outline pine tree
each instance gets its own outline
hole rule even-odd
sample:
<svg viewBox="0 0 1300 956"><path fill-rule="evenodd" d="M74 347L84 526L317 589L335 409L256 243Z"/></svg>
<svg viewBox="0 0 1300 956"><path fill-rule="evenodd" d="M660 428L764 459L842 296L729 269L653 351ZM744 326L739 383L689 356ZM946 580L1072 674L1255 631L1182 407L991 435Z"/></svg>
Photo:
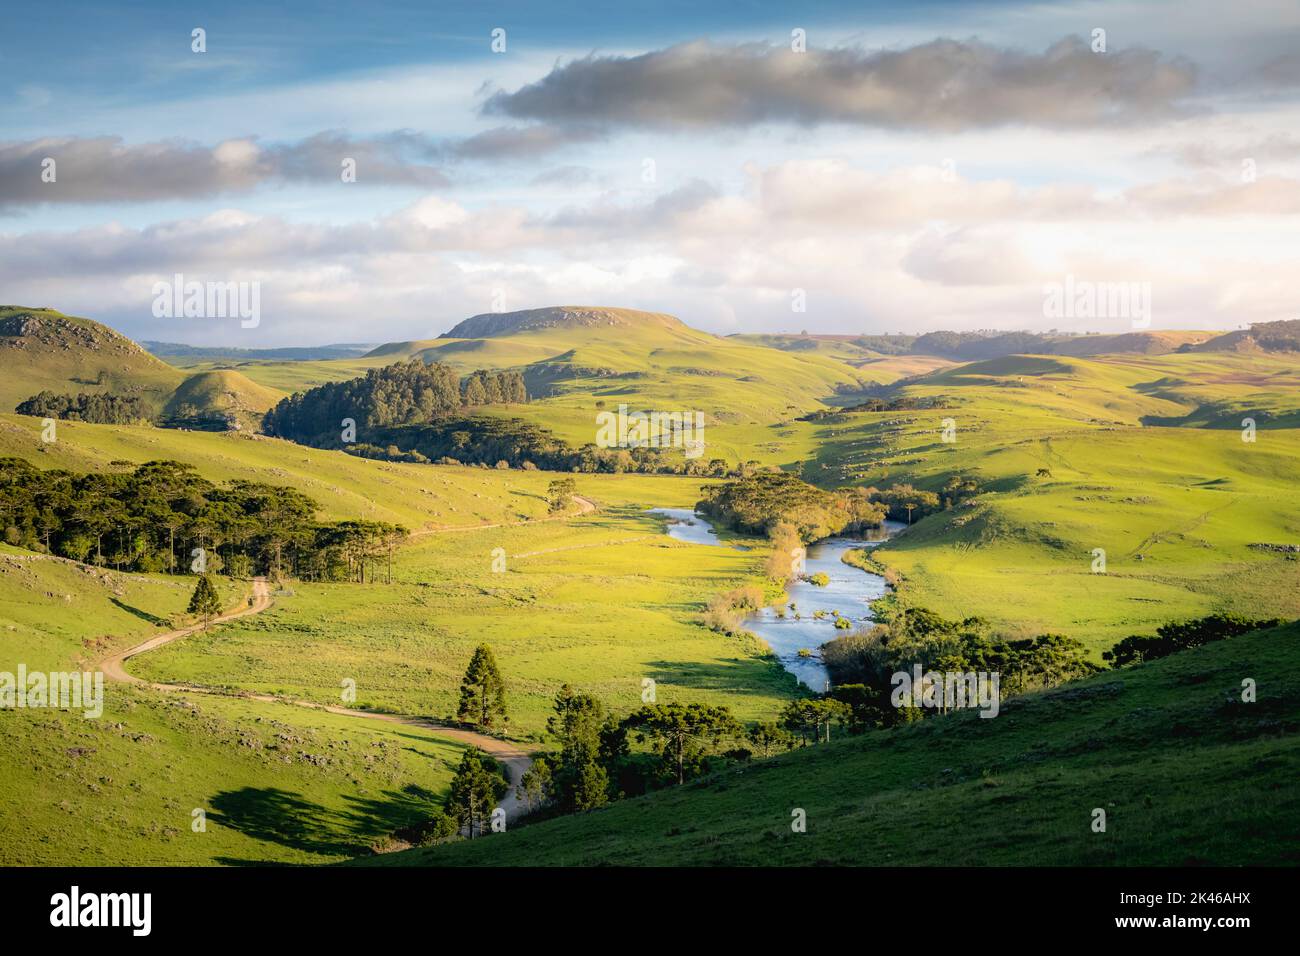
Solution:
<svg viewBox="0 0 1300 956"><path fill-rule="evenodd" d="M188 606L188 613L199 616L205 625L210 624L222 611L221 599L207 574L203 574L199 579Z"/></svg>
<svg viewBox="0 0 1300 956"><path fill-rule="evenodd" d="M457 719L486 728L491 728L499 721L504 723L507 719L505 697L505 686L492 651L488 645L479 645L476 649L462 682Z"/></svg>
<svg viewBox="0 0 1300 956"><path fill-rule="evenodd" d="M468 748L463 754L461 762L451 783L446 810L466 828L470 837L486 831L488 822L498 800L505 792L507 785L501 777L483 766L481 752L476 748Z"/></svg>

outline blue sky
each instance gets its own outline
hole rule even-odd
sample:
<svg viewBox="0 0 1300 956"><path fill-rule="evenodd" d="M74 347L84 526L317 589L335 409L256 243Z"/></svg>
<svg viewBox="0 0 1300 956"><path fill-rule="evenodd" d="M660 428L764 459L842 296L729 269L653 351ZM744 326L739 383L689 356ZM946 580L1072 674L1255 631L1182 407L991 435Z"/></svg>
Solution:
<svg viewBox="0 0 1300 956"><path fill-rule="evenodd" d="M1153 327L1222 328L1291 316L1300 169L1300 7L1255 0L1224 10L1219 3L623 3L425 3L46 4L10 18L0 44L0 283L6 300L95 317L140 337L252 347L431 336L493 305L606 304L668 311L711 331L810 329L838 332L1069 326L1042 314L1046 286L1064 281L1145 283L1152 289ZM264 320L254 329L219 319L154 319L151 288L178 272L199 281L261 283ZM1073 325L1113 332L1127 317L1099 316ZM193 28L206 30L206 53L191 52ZM339 167L355 160L357 182L342 182ZM505 29L505 52L491 49L493 29ZM43 161L55 161L56 181L41 180ZM806 49L791 48L794 29L806 31ZM793 312L794 291L803 290L807 312Z"/></svg>

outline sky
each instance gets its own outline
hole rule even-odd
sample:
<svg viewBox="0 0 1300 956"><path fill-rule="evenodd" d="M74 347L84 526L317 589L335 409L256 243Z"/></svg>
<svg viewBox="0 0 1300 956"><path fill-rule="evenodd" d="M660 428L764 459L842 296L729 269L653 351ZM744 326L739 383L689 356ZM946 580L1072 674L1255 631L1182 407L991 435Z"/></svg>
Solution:
<svg viewBox="0 0 1300 956"><path fill-rule="evenodd" d="M1011 329L1119 332L1135 328L1224 329L1299 316L1294 275L1300 251L1300 4L1287 0L1000 3L550 2L266 3L54 2L6 14L0 45L0 301L96 318L140 339L250 348L433 338L470 314L558 305L614 306L668 312L710 332L916 333L939 329ZM256 286L260 313L255 323L223 315L159 316L156 299L180 275L184 283ZM1052 310L1060 289L1096 291L1104 307ZM1102 290L1131 290L1149 309L1120 308Z"/></svg>

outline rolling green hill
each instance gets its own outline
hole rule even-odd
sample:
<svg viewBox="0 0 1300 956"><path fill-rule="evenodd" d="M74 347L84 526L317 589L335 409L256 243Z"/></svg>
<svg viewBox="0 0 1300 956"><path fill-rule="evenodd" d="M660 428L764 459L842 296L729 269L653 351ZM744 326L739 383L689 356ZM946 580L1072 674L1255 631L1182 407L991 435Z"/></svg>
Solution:
<svg viewBox="0 0 1300 956"><path fill-rule="evenodd" d="M60 394L107 392L141 397L150 409L159 410L185 376L139 347L130 339L101 324L88 319L68 316L50 309L34 309L15 306L0 306L0 366L5 370L0 379L0 411L11 412L15 405L45 389Z"/></svg>
<svg viewBox="0 0 1300 956"><path fill-rule="evenodd" d="M804 749L584 814L520 827L503 835L359 860L373 866L576 866L849 865L853 866L1000 865L1095 866L1296 864L1300 819L1300 624L1219 642L1045 692L1007 700L994 720L969 711ZM1242 680L1258 681L1258 701L1242 703ZM806 813L806 833L792 832L792 812ZM1106 811L1106 832L1092 831L1096 808Z"/></svg>
<svg viewBox="0 0 1300 956"><path fill-rule="evenodd" d="M1300 617L1300 563L1256 546L1300 541L1300 507L1293 492L1300 469L1300 432L1285 426L1300 405L1300 391L1278 383L1294 383L1300 364L1292 357L1216 353L1102 357L1010 356L952 368L906 383L897 394L937 403L925 411L844 413L817 427L815 459L803 476L823 484L890 485L905 481L939 493L951 475L975 480L983 493L956 508L933 515L875 553L898 587L898 600L953 615L980 614L1015 635L1056 631L1079 637L1096 649L1167 619L1232 610ZM1213 429L1144 424L1181 421L1211 401L1252 409L1267 404L1277 417L1261 418L1254 442L1244 442L1240 415ZM1105 572L1095 571L1096 548L1105 552Z"/></svg>
<svg viewBox="0 0 1300 956"><path fill-rule="evenodd" d="M235 370L225 369L197 373L186 378L171 396L163 410L161 420L168 425L223 428L232 421L241 429L254 431L259 428L263 414L285 396L283 392L260 385Z"/></svg>

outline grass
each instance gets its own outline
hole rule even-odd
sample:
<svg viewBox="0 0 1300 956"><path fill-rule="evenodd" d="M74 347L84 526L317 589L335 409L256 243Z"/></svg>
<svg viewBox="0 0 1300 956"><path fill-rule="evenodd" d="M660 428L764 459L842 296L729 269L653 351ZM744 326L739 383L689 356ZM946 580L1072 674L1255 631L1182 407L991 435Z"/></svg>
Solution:
<svg viewBox="0 0 1300 956"><path fill-rule="evenodd" d="M1086 866L1296 864L1300 823L1300 705L1300 626L1292 625L1199 648L1158 661L1006 702L994 720L966 712L803 750L584 814L517 828L503 836L359 861L373 865L582 866L828 865L923 866L958 861L967 866L1025 865ZM1241 680L1258 680L1258 702L1241 703ZM807 833L791 832L792 811L806 812ZM1106 810L1106 832L1091 830L1095 808Z"/></svg>
<svg viewBox="0 0 1300 956"><path fill-rule="evenodd" d="M958 617L979 613L1010 637L1064 631L1100 650L1169 620L1218 611L1300 617L1300 560L1250 545L1300 543L1297 357L1227 353L1013 356L961 366L924 356L872 357L829 339L806 351L655 325L604 334L561 328L482 340L426 340L362 360L254 363L192 381L209 398L229 392L245 406L414 353L471 368L527 365L546 398L491 413L526 416L576 445L592 442L599 409L704 410L708 457L782 464L825 486L913 483L937 490L952 473L976 479L984 490L972 503L931 516L872 554L899 580L898 600ZM640 705L643 678L656 680L659 701L726 703L744 720L770 719L798 688L761 647L701 627L704 602L756 575L765 552L673 543L646 507L688 507L701 496L700 479L577 474L578 493L600 504L598 514L546 522L548 473L375 462L258 436L60 422L56 443L42 443L39 419L0 414L0 453L75 471L115 470L156 458L191 462L210 480L246 479L293 486L317 500L323 519L374 518L429 532L396 553L391 584L290 584L270 611L176 641L127 665L139 676L337 703L343 678L355 679L359 707L445 718L475 644L492 644L508 683L514 736L539 737L557 687L567 680L624 712ZM1291 625L1009 704L995 721L958 716L797 753L596 813L522 828L502 838L382 859L384 863L928 863L927 848L958 846L975 863L1295 863L1280 846L1296 832L1296 627ZM109 684L103 720L55 711L0 711L0 863L307 863L348 859L424 813L443 793L460 749L429 732L220 695L176 695ZM0 546L0 669L80 667L166 629L187 604L194 580L96 570ZM862 382L897 383L898 394L934 400L931 410L849 414L810 424L797 416L848 402ZM32 391L81 378L85 357L47 361ZM1243 675L1261 681L1258 705L1224 703ZM1111 815L1107 835L1087 828L1095 806ZM808 811L809 833L790 833L792 808ZM209 809L207 833L188 829L193 808ZM1256 442L1241 442L1240 417L1257 418ZM954 420L956 442L941 440L945 417ZM1106 551L1106 572L1093 573L1096 548ZM77 335L103 327L71 319ZM242 586L222 581L232 602Z"/></svg>
<svg viewBox="0 0 1300 956"><path fill-rule="evenodd" d="M103 716L87 720L80 711L0 709L0 865L210 864L256 862L325 862L357 855L398 828L420 819L445 792L462 747L419 728L369 723L294 707L202 695L180 696L106 682ZM123 574L38 557L0 545L0 670L14 674L22 663L29 672L92 669L100 657L171 628L168 616L182 614L193 586L190 578ZM191 830L191 810L207 811L207 832ZM233 603L243 590L224 583L225 596Z"/></svg>
<svg viewBox="0 0 1300 956"><path fill-rule="evenodd" d="M903 387L902 394L934 400L940 407L921 411L856 413L819 427L820 452L803 474L824 484L888 485L905 480L938 492L949 475L975 478L986 491L972 502L919 521L908 533L875 551L875 558L900 577L899 599L955 617L978 613L1015 637L1054 631L1078 636L1098 652L1128 634L1149 631L1167 620L1222 611L1285 617L1300 617L1300 565L1291 556L1252 549L1251 544L1300 542L1300 505L1293 492L1300 469L1300 430L1261 425L1253 443L1243 442L1240 429L1144 426L1145 419L1175 417L1210 400L1255 404L1256 393L1300 365L1292 358L1207 354L1091 358L1015 356L949 369ZM1151 383L1196 379L1195 396ZM952 419L956 441L943 442L944 419ZM1095 573L1095 548L1105 552L1105 573Z"/></svg>
<svg viewBox="0 0 1300 956"><path fill-rule="evenodd" d="M17 404L45 389L62 394L111 392L139 396L151 410L157 410L185 376L152 355L126 337L101 324L88 319L63 315L55 310L0 306L0 358L5 372L0 378L0 411L11 412Z"/></svg>
<svg viewBox="0 0 1300 956"><path fill-rule="evenodd" d="M132 672L146 678L244 689L336 703L343 679L355 680L358 705L379 710L444 718L454 715L460 679L477 643L491 644L508 680L512 734L540 738L556 691L565 682L602 697L612 708L626 712L640 705L643 679L655 680L659 700L727 704L743 719L771 719L784 702L797 694L794 682L757 642L725 637L703 627L699 618L708 599L753 577L765 552L675 543L664 534L662 519L644 514L644 506L682 504L660 498L610 509L560 525L513 527L430 536L398 552L391 585L296 585L270 611L169 646L131 663ZM493 551L503 549L507 571L493 572Z"/></svg>

